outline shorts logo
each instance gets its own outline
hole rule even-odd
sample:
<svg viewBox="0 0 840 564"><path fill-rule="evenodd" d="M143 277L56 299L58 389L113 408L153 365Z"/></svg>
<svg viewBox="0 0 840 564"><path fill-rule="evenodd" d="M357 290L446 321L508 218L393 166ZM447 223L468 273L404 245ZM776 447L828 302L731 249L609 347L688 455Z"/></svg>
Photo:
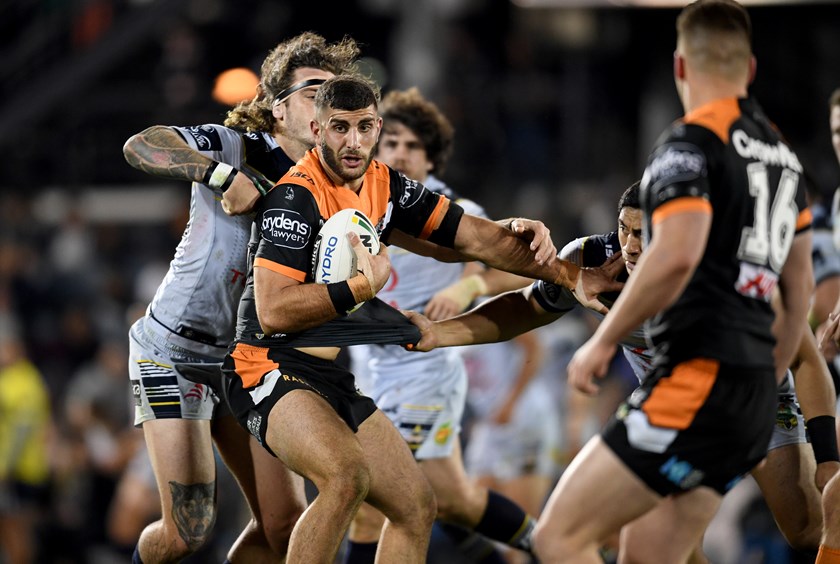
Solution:
<svg viewBox="0 0 840 564"><path fill-rule="evenodd" d="M798 419L790 404L785 402L780 402L777 409L776 420L776 426L781 429L791 430L798 427Z"/></svg>
<svg viewBox="0 0 840 564"><path fill-rule="evenodd" d="M261 231L264 238L278 247L294 249L302 249L308 244L312 230L302 215L293 210L272 208L267 210L262 214Z"/></svg>
<svg viewBox="0 0 840 564"><path fill-rule="evenodd" d="M416 204L420 199L425 189L425 188L416 181L409 179L400 173L401 180L403 181L403 192L399 200L399 206L404 209L409 208Z"/></svg>
<svg viewBox="0 0 840 564"><path fill-rule="evenodd" d="M195 126L187 128L187 130L194 139L199 150L203 151L222 150L222 144L221 139L218 133L213 127L207 126Z"/></svg>
<svg viewBox="0 0 840 564"><path fill-rule="evenodd" d="M436 431L434 439L435 443L439 445L444 445L448 442L452 435L453 431L450 423L446 422Z"/></svg>
<svg viewBox="0 0 840 564"><path fill-rule="evenodd" d="M261 438L260 431L262 420L262 416L255 411L250 411L248 415L247 422L247 428L250 433L257 439L260 444L262 444L262 440Z"/></svg>
<svg viewBox="0 0 840 564"><path fill-rule="evenodd" d="M194 384L190 390L184 395L185 402L192 404L198 403L202 401L205 395L206 390L204 385L200 384Z"/></svg>
<svg viewBox="0 0 840 564"><path fill-rule="evenodd" d="M703 471L696 469L689 463L684 461L680 461L674 455L659 468L660 473L673 483L683 489L687 490L695 487L700 484L705 475Z"/></svg>
<svg viewBox="0 0 840 564"><path fill-rule="evenodd" d="M140 383L136 381L132 381L131 383L133 399L134 399L135 406L142 406L141 391L141 387Z"/></svg>

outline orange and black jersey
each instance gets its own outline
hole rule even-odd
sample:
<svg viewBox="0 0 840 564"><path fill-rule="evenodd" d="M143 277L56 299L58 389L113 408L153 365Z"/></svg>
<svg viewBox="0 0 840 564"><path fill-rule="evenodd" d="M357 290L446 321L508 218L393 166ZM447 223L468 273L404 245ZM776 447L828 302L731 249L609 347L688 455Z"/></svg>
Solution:
<svg viewBox="0 0 840 564"><path fill-rule="evenodd" d="M323 325L294 334L264 335L257 318L254 300L253 271L255 266L269 269L301 282L313 282L313 248L318 231L325 221L342 209L353 208L360 210L375 224L381 241L385 244L394 228L409 235L451 247L463 210L444 196L428 190L421 184L374 160L367 169L359 193L335 185L323 169L319 159L319 148L311 150L286 173L277 184L261 201L256 213L249 250L249 271L246 288L240 302L236 337L238 341L267 346L338 346L367 343L390 343L405 344L419 339L419 332L398 312L375 298L350 315L335 319Z"/></svg>
<svg viewBox="0 0 840 564"><path fill-rule="evenodd" d="M708 357L736 365L773 367L772 351L775 341L770 329L774 315L769 303L795 235L811 227L811 215L805 204L805 191L801 181L803 169L796 155L753 99L719 99L692 111L666 131L650 158L642 180L641 197L645 220L645 239L649 240L658 223L672 214L688 210L711 214L712 222L706 249L696 270L683 293L674 305L650 320L649 333L657 347L658 362L673 363L693 357Z"/></svg>

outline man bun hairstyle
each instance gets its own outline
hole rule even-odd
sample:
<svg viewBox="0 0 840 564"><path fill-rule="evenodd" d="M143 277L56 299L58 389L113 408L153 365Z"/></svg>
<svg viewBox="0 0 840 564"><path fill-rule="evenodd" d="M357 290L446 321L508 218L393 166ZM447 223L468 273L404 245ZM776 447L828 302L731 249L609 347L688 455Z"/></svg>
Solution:
<svg viewBox="0 0 840 564"><path fill-rule="evenodd" d="M359 47L351 37L344 37L340 42L328 43L324 37L312 32L304 32L279 44L271 50L261 65L260 82L257 88L257 94L252 100L240 103L227 114L224 125L252 131L261 131L274 132L276 124L271 110L276 96L293 85L294 73L298 68L314 68L340 75L355 72L355 62L360 53Z"/></svg>
<svg viewBox="0 0 840 564"><path fill-rule="evenodd" d="M434 103L424 98L416 87L401 91L390 91L382 100L380 108L380 114L383 119L383 132L388 133L389 123L398 122L412 131L418 138L423 145L427 156L433 167L432 172L439 176L444 173L446 164L452 152L454 129L451 123Z"/></svg>

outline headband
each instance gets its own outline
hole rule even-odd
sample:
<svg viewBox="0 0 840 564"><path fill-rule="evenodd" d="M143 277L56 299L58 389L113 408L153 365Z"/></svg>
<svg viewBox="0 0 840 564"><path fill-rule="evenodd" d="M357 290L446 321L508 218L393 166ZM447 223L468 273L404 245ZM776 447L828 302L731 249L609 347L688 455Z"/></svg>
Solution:
<svg viewBox="0 0 840 564"><path fill-rule="evenodd" d="M297 83L278 93L273 99L273 104L276 104L285 99L297 91L311 86L323 84L326 80L321 78L312 78Z"/></svg>

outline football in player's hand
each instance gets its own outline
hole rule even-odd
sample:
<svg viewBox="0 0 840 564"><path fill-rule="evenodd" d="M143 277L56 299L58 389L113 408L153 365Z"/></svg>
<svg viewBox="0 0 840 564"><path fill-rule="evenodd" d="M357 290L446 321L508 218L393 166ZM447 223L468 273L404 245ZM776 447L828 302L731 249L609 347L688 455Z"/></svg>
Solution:
<svg viewBox="0 0 840 564"><path fill-rule="evenodd" d="M317 236L313 253L314 275L315 281L319 283L331 283L343 281L357 274L357 261L355 252L347 238L346 234L351 231L357 234L368 251L373 255L379 253L380 243L375 228L369 219L360 210L349 208L340 211L329 218L321 228Z"/></svg>

